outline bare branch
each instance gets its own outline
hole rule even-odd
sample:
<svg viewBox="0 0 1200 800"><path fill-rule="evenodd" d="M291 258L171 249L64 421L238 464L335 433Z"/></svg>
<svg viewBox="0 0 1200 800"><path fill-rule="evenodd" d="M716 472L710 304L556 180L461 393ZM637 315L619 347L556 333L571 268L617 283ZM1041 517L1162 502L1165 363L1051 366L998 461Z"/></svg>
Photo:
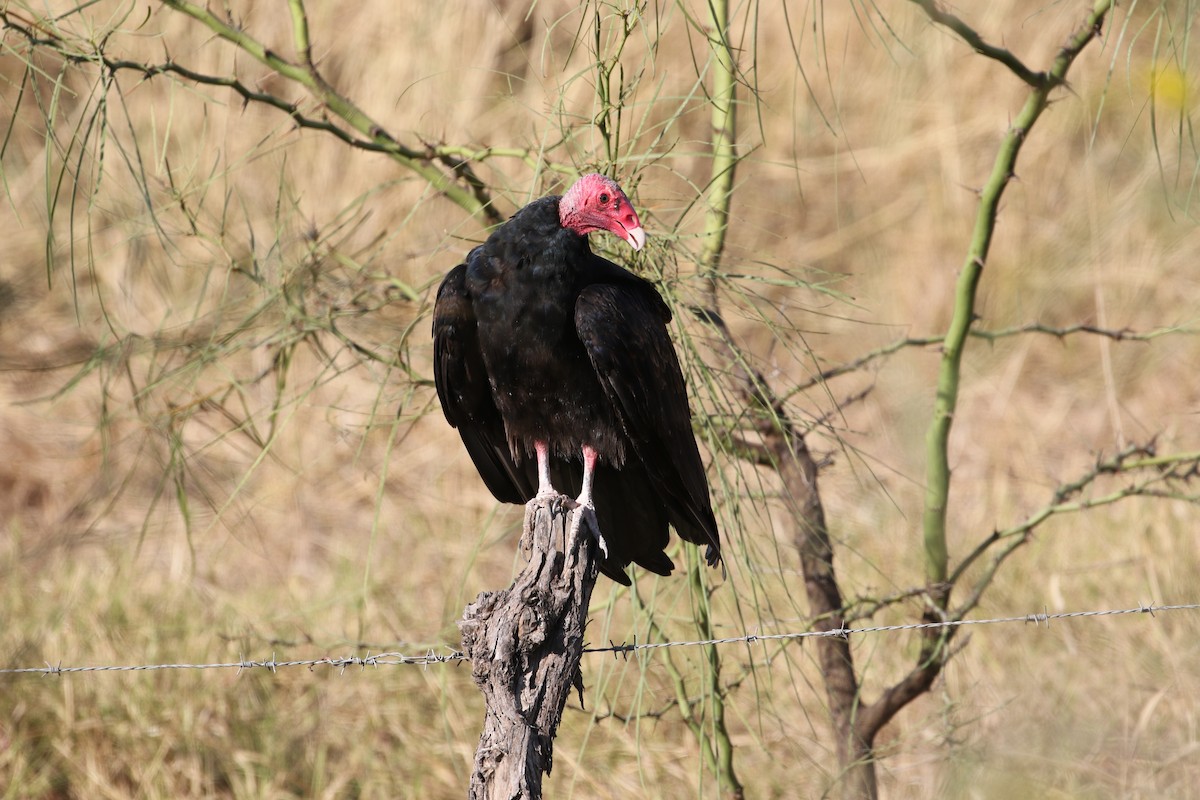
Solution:
<svg viewBox="0 0 1200 800"><path fill-rule="evenodd" d="M1035 89L1042 89L1049 79L1047 73L1033 71L1008 50L988 44L980 34L955 15L939 8L933 0L912 0L920 7L932 21L953 31L978 53L1002 63L1024 82Z"/></svg>
<svg viewBox="0 0 1200 800"><path fill-rule="evenodd" d="M1077 479L1059 486L1055 491L1051 503L1035 512L1019 523L1006 529L994 531L982 540L951 574L948 583L954 584L987 553L996 550L982 575L974 581L970 594L948 617L959 620L976 607L1004 561L1020 547L1030 540L1038 527L1053 517L1114 504L1135 497L1152 497L1200 504L1200 491L1180 491L1164 488L1185 485L1200 479L1200 452L1188 452L1158 456L1152 443L1129 447L1111 458L1098 460L1092 468ZM1126 485L1105 494L1073 500L1103 477L1132 475L1136 473L1146 473Z"/></svg>
<svg viewBox="0 0 1200 800"><path fill-rule="evenodd" d="M972 328L968 333L969 337L993 341L1032 333L1049 335L1061 340L1075 334L1086 333L1118 341L1148 342L1170 334L1196 335L1200 330L1188 327L1170 326L1143 332L1128 328L1110 329L1084 323L1058 327L1051 326L1038 322L1031 322L1023 325L993 330ZM909 337L898 339L849 361L828 368L794 386L781 396L785 401L804 391L837 377L857 371L873 362L907 348L917 348L940 344L946 339L944 334L936 336Z"/></svg>
<svg viewBox="0 0 1200 800"><path fill-rule="evenodd" d="M970 336L983 339L994 340L1030 333L1046 334L1061 339L1079 333L1086 333L1118 341L1135 341L1148 342L1166 335L1175 334L1195 335L1199 330L1187 327L1169 326L1141 332L1129 328L1117 329L1110 329L1088 324L1076 324L1063 327L1054 327L1037 322L1015 327L993 330L971 329Z"/></svg>

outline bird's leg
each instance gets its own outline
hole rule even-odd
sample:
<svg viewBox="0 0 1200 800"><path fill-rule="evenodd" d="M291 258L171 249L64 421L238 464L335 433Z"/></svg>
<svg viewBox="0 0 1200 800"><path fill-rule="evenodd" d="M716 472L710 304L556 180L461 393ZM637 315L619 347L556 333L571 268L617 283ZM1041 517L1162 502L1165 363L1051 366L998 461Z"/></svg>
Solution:
<svg viewBox="0 0 1200 800"><path fill-rule="evenodd" d="M598 544L603 557L608 558L608 548L595 518L595 507L592 500L592 492L595 469L599 454L590 446L585 444L582 448L584 465L584 472L582 482L582 491L576 501L579 507L572 522L571 530L572 538L577 535L583 519L585 515L591 515L591 529L596 532Z"/></svg>
<svg viewBox="0 0 1200 800"><path fill-rule="evenodd" d="M535 446L538 468L538 474L539 484L536 499L545 499L557 494L556 490L552 486L550 474L548 443L543 441L535 441Z"/></svg>
<svg viewBox="0 0 1200 800"><path fill-rule="evenodd" d="M544 441L535 441L535 449L537 458L539 482L537 494L530 503L548 502L552 518L565 512L563 505L564 497L552 485L550 474L550 460L548 443Z"/></svg>
<svg viewBox="0 0 1200 800"><path fill-rule="evenodd" d="M580 506L595 509L591 498L594 481L595 468L598 458L598 454L591 446L583 445L582 449L583 453L584 471L582 482L582 491L576 501Z"/></svg>

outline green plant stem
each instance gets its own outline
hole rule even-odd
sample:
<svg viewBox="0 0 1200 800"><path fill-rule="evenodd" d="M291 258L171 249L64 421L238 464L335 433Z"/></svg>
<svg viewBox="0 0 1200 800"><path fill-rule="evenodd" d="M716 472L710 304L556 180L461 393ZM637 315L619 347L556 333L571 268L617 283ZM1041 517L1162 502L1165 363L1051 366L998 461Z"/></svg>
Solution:
<svg viewBox="0 0 1200 800"><path fill-rule="evenodd" d="M713 138L711 148L712 176L708 188L703 243L698 266L708 285L710 307L715 314L718 307L716 275L725 247L736 163L736 65L729 39L729 9L727 0L709 0L707 36L709 49L713 57L713 84L711 92ZM708 665L707 678L713 716L711 732L714 741L717 772L723 790L735 798L744 797L744 790L734 770L732 741L726 724L720 660L716 647L706 646ZM697 624L705 638L712 638L712 626L707 599L697 565L693 565L691 572L692 591L699 603ZM706 752L710 750L707 741L709 731L693 729Z"/></svg>
<svg viewBox="0 0 1200 800"><path fill-rule="evenodd" d="M744 789L734 769L733 756L734 750L725 717L725 688L721 682L721 667L719 651L715 645L708 645L704 649L708 667L710 698L712 713L712 727L711 734L715 747L710 749L705 742L709 732L702 730L698 732L705 751L715 750L717 772L722 789L733 798L744 798ZM717 637L711 620L707 595L701 576L701 565L697 562L690 565L689 574L693 596L698 599L697 612L697 625L702 636L710 640Z"/></svg>
<svg viewBox="0 0 1200 800"><path fill-rule="evenodd" d="M313 64L309 34L307 15L303 0L288 0L292 17L293 37L296 50L305 65L311 68Z"/></svg>
<svg viewBox="0 0 1200 800"><path fill-rule="evenodd" d="M712 111L712 177L708 187L703 246L699 259L700 267L709 276L719 268L725 245L737 161L736 148L737 137L736 120L736 66L729 38L729 10L727 0L710 0L708 4L709 12L709 47L715 59L711 97Z"/></svg>
<svg viewBox="0 0 1200 800"><path fill-rule="evenodd" d="M709 742L703 719L698 716L695 709L696 703L692 699L688 690L685 674L678 667L669 651L664 654L663 664L674 688L675 694L674 704L683 722L696 739L705 768L719 775L719 763ZM670 641L670 637L663 630L641 598L636 583L630 588L630 595L637 609L648 620L650 640Z"/></svg>
<svg viewBox="0 0 1200 800"><path fill-rule="evenodd" d="M1030 130L1047 106L1051 91L1064 83L1069 68L1082 49L1099 33L1102 22L1112 6L1112 0L1098 0L1083 25L1060 51L1045 78L1032 89L1024 105L1003 139L991 173L981 192L971 243L957 283L953 316L944 340L933 414L926 438L927 464L923 527L927 579L930 585L939 586L945 583L948 573L948 554L946 542L946 517L951 475L948 456L948 444L960 386L962 354L970 329L976 318L974 309L977 290L990 249L1002 195L1014 175L1018 156ZM944 606L944 592L938 592L937 605Z"/></svg>

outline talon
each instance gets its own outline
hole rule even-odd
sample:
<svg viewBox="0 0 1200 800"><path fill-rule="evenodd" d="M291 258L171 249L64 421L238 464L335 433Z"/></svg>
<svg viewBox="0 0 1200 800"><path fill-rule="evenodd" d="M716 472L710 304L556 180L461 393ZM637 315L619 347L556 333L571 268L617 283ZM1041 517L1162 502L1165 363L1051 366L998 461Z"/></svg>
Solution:
<svg viewBox="0 0 1200 800"><path fill-rule="evenodd" d="M552 520L560 516L565 516L568 512L563 502L569 498L561 494L557 494L548 502Z"/></svg>
<svg viewBox="0 0 1200 800"><path fill-rule="evenodd" d="M590 532L595 536L602 558L607 559L609 555L609 549L596 519L594 506L589 503L583 504L573 501L577 511L571 525L571 535L573 539L579 535L579 530L585 517L589 517L589 524Z"/></svg>

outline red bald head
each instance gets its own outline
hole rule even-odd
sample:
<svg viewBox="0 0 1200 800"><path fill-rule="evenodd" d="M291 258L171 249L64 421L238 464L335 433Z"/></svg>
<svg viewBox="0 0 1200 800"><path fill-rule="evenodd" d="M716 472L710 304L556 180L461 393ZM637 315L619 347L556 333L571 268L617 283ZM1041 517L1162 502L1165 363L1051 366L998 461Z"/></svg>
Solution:
<svg viewBox="0 0 1200 800"><path fill-rule="evenodd" d="M611 232L625 240L636 250L640 250L645 241L645 235L638 217L627 197L618 185L608 177L598 174L588 174L577 180L560 200L559 215L562 226L583 235L595 231L603 230Z"/></svg>

